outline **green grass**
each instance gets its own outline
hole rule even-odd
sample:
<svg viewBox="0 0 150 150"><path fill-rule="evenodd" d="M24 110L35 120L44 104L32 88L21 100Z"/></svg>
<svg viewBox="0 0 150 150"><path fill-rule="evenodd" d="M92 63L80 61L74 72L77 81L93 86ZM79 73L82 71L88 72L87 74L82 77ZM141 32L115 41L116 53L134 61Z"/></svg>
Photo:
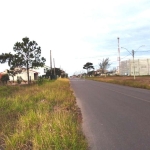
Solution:
<svg viewBox="0 0 150 150"><path fill-rule="evenodd" d="M75 98L72 91L70 89L69 81L66 79L60 79L62 80L51 81L45 82L39 86L36 84L28 86L4 86L0 87L0 145L6 150L87 150L88 145L86 140L82 132L81 127L81 123L79 120L80 112L78 107L77 107Z"/></svg>

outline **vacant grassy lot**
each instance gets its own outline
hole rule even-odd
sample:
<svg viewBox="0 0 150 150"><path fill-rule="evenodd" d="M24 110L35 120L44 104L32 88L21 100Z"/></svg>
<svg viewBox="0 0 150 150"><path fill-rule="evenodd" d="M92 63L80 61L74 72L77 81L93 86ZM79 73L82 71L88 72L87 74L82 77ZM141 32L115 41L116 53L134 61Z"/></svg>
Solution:
<svg viewBox="0 0 150 150"><path fill-rule="evenodd" d="M103 82L107 82L117 84L128 86L139 88L150 89L150 76L139 76L135 78L135 81L132 76L105 76L107 77L101 76L103 77L91 77L87 78L87 79L99 81Z"/></svg>
<svg viewBox="0 0 150 150"><path fill-rule="evenodd" d="M69 82L66 78L54 81L47 81L39 86L36 84L32 85L14 86L1 86L0 89L0 149L11 150L87 150L87 143L81 129L81 116L80 111L76 105L76 101L74 96L70 88Z"/></svg>

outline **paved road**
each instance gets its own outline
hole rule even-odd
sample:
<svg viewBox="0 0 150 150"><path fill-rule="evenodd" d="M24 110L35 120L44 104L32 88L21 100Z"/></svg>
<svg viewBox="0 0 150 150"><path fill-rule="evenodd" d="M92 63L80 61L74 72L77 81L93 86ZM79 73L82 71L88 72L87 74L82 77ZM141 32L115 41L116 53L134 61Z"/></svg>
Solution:
<svg viewBox="0 0 150 150"><path fill-rule="evenodd" d="M83 130L85 134L89 141L90 149L93 150L150 150L150 91L148 90L141 89L123 86L112 84L94 81L86 80L75 79L71 79L70 81L72 89L73 89L79 106L81 109L83 120Z"/></svg>

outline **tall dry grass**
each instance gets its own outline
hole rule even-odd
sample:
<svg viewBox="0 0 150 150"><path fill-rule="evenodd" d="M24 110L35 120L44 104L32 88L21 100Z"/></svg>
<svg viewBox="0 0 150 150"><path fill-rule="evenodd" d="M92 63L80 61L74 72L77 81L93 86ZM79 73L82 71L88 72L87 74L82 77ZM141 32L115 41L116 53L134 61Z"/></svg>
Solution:
<svg viewBox="0 0 150 150"><path fill-rule="evenodd" d="M49 81L45 82L39 86L37 84L26 86L20 86L14 87L8 86L4 87L0 87L0 148L7 150L87 150L87 142L82 132L81 127L81 122L79 122L79 118L80 112L78 107L77 107L75 98L72 91L71 91L68 79L62 79L54 81Z"/></svg>
<svg viewBox="0 0 150 150"><path fill-rule="evenodd" d="M137 88L150 89L150 77L149 77L145 76L147 77L142 76L140 77L136 77L135 81L133 78L134 77L119 76L114 77L116 76L108 76L106 77L89 77L86 79L93 80L103 82L111 83L116 84L127 86L133 87Z"/></svg>

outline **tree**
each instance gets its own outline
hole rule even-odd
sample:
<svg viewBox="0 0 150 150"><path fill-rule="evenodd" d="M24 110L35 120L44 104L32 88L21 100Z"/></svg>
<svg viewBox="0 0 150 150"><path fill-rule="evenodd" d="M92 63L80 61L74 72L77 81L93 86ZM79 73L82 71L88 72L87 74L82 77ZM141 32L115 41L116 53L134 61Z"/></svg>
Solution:
<svg viewBox="0 0 150 150"><path fill-rule="evenodd" d="M111 64L108 62L110 61L109 58L105 58L107 59L103 59L101 63L99 63L101 73L106 73L106 69L108 69Z"/></svg>
<svg viewBox="0 0 150 150"><path fill-rule="evenodd" d="M63 77L67 77L68 75L68 74L64 72L66 71L64 71L59 68L55 68L55 76L54 73L54 68L52 68L52 72L51 74L51 70L47 70L45 76L45 77L49 77L50 75L51 79L55 79L57 75L58 76L61 77L59 76Z"/></svg>
<svg viewBox="0 0 150 150"><path fill-rule="evenodd" d="M109 72L113 74L116 74L117 69L115 68L117 67L113 67Z"/></svg>
<svg viewBox="0 0 150 150"><path fill-rule="evenodd" d="M93 63L89 62L88 62L83 66L84 67L82 68L87 70L87 75L90 69L94 69Z"/></svg>
<svg viewBox="0 0 150 150"><path fill-rule="evenodd" d="M10 65L10 63L13 58L13 54L9 53L2 53L0 56L0 63L6 63L4 62L8 61L8 65Z"/></svg>
<svg viewBox="0 0 150 150"><path fill-rule="evenodd" d="M65 71L61 70L61 78L68 78L68 75Z"/></svg>
<svg viewBox="0 0 150 150"><path fill-rule="evenodd" d="M9 67L10 65L11 70L13 70L17 67L21 68L24 67L25 67L27 71L28 85L29 83L29 69L32 68L43 67L45 63L46 59L44 57L40 58L41 56L41 49L35 41L30 41L28 37L26 37L22 39L22 42L16 42L13 48L13 49L15 52L15 54L7 53L2 53L0 56L0 63L3 63L8 62Z"/></svg>
<svg viewBox="0 0 150 150"><path fill-rule="evenodd" d="M52 68L52 73L51 70L47 69L46 72L45 76L47 77L51 77L52 80L54 77L54 68ZM55 68L55 75L58 76L56 75L60 76L62 71L61 72L60 68Z"/></svg>

